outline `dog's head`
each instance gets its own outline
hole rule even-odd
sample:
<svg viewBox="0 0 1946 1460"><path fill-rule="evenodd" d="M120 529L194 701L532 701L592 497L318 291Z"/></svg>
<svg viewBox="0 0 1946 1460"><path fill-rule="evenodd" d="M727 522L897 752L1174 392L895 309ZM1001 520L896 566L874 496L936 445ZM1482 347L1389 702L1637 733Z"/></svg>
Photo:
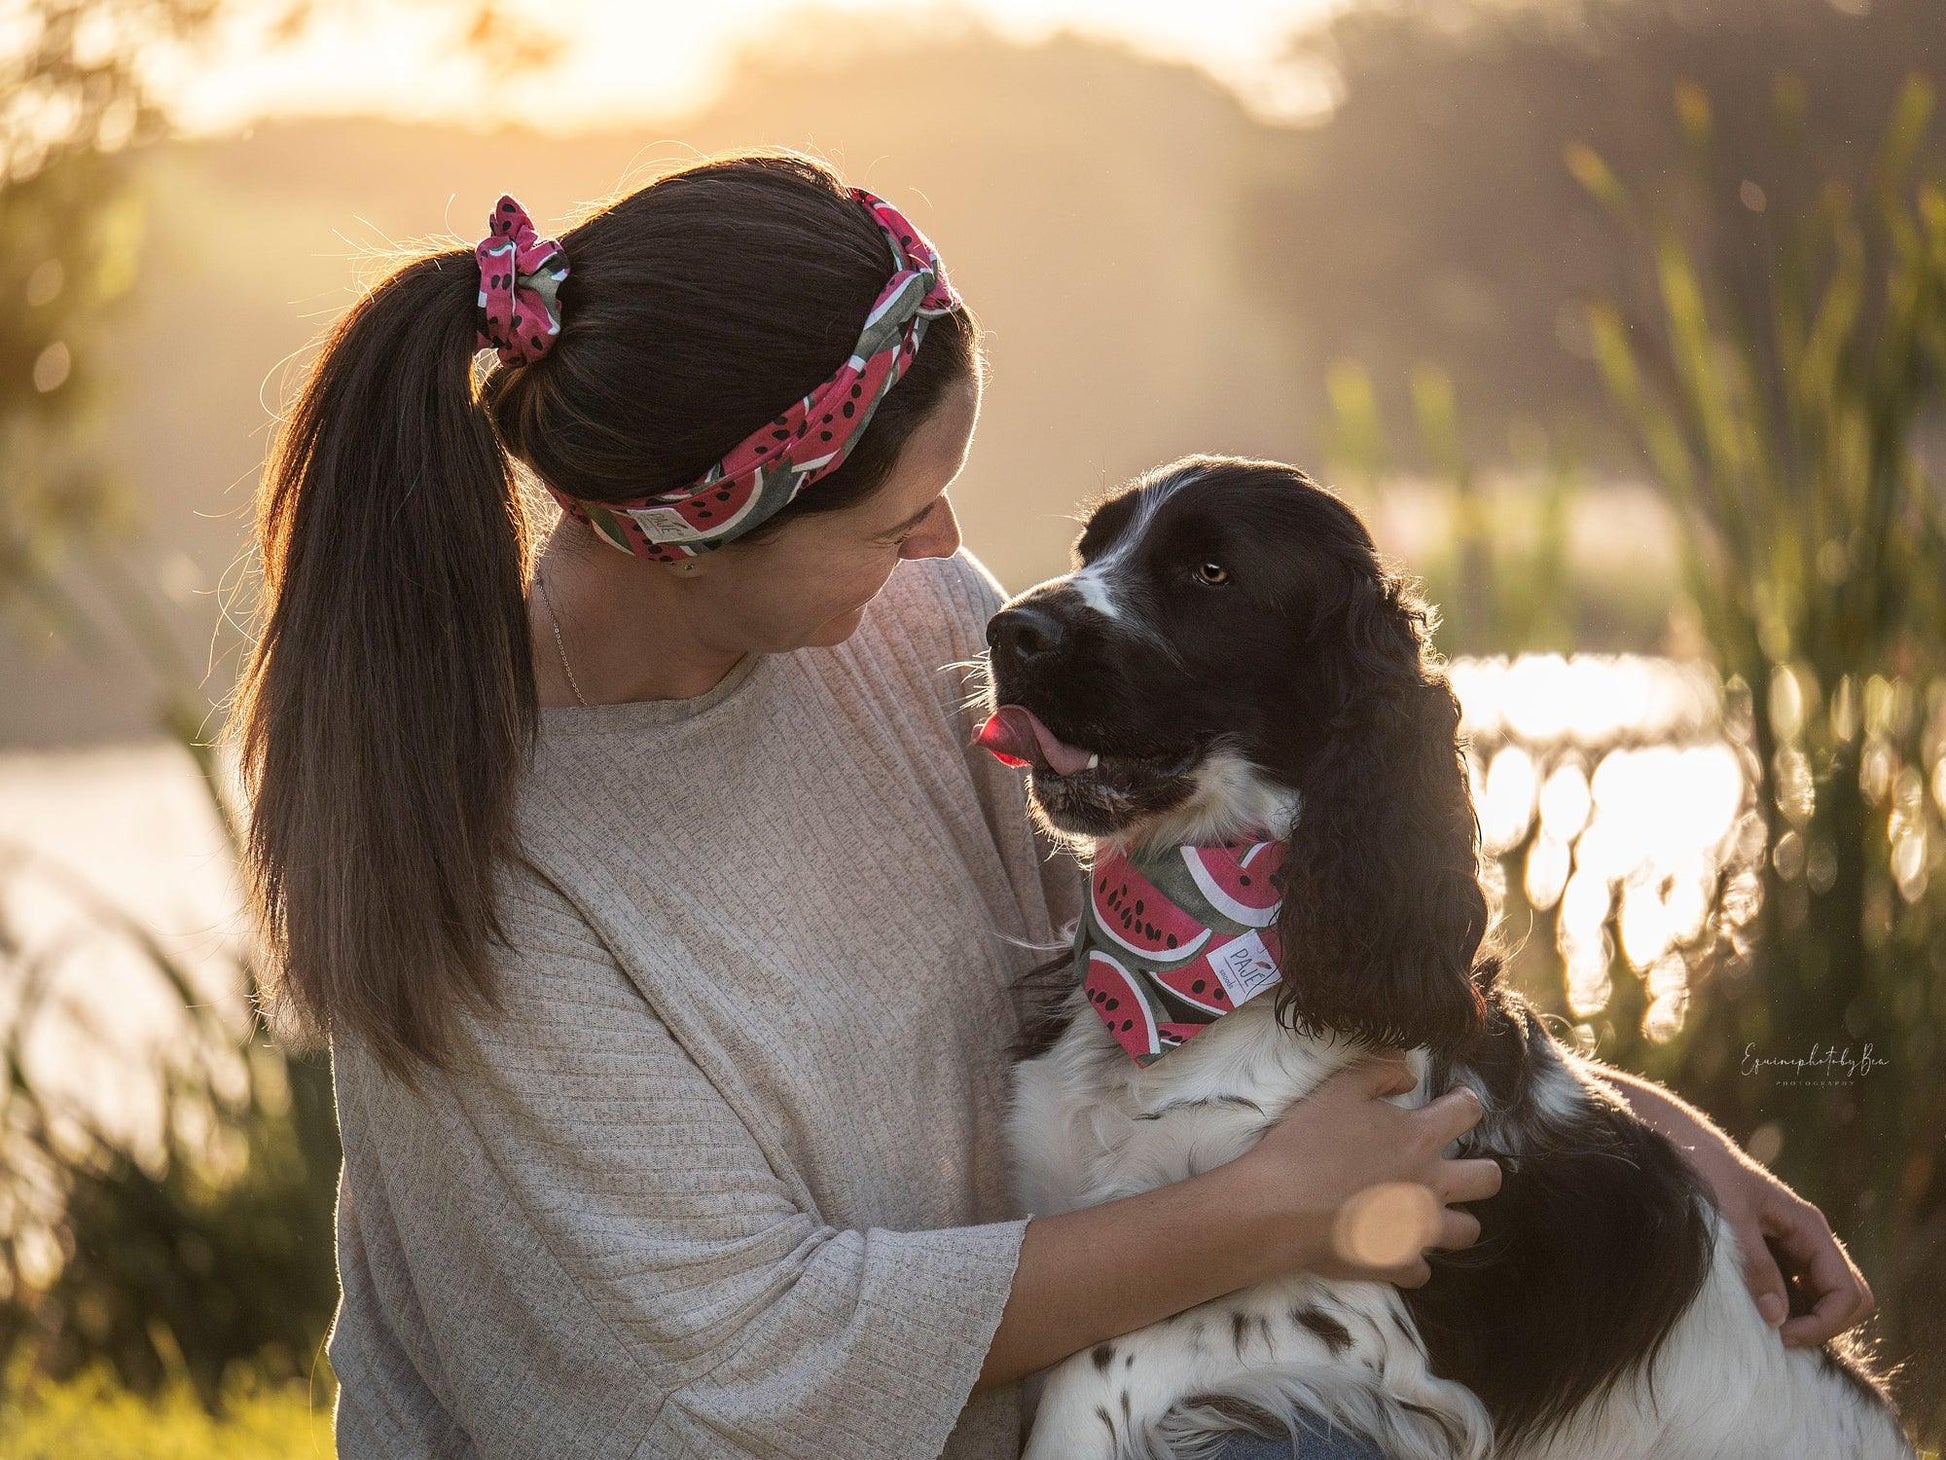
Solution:
<svg viewBox="0 0 1946 1460"><path fill-rule="evenodd" d="M1099 504L1076 543L1077 569L1014 598L988 625L993 720L984 743L1030 766L1030 793L1044 819L1062 832L1133 845L1215 840L1255 827L1292 832L1279 925L1286 975L1278 996L1279 1015L1307 1030L1332 1029L1387 1043L1449 1047L1478 1029L1482 1006L1473 975L1488 916L1477 873L1477 826L1457 738L1458 704L1428 654L1429 611L1380 559L1362 522L1343 502L1288 465L1236 458L1190 457L1151 472Z"/></svg>

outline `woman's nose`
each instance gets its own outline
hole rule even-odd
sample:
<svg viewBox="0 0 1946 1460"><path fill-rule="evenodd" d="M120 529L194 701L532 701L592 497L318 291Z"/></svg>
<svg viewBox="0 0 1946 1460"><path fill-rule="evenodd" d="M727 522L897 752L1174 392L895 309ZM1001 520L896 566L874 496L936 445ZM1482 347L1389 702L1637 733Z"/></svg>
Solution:
<svg viewBox="0 0 1946 1460"><path fill-rule="evenodd" d="M951 556L960 547L961 539L959 528L949 499L943 498L926 519L922 527L906 540L901 556L910 559Z"/></svg>

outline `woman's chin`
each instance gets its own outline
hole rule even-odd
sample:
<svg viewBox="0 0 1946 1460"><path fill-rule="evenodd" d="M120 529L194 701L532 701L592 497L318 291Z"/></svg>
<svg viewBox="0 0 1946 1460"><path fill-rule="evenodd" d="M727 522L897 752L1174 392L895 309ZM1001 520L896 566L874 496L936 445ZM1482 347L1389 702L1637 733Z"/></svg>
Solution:
<svg viewBox="0 0 1946 1460"><path fill-rule="evenodd" d="M811 631L805 641L805 647L832 647L847 640L860 627L866 606L860 605L828 619Z"/></svg>

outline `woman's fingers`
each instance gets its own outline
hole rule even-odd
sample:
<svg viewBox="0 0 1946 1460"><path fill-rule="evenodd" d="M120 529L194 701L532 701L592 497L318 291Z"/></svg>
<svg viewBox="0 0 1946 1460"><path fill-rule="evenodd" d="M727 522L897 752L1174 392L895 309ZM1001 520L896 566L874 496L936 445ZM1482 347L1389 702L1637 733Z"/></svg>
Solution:
<svg viewBox="0 0 1946 1460"><path fill-rule="evenodd" d="M1439 1230L1436 1239L1431 1245L1434 1249L1450 1251L1470 1247L1479 1240L1481 1229L1478 1219L1471 1213L1447 1208L1442 1210Z"/></svg>
<svg viewBox="0 0 1946 1460"><path fill-rule="evenodd" d="M1416 1087L1416 1081L1401 1052L1381 1050L1341 1068L1322 1081L1301 1103L1313 1106L1343 1102L1357 1103L1408 1093Z"/></svg>
<svg viewBox="0 0 1946 1460"><path fill-rule="evenodd" d="M1280 1182L1302 1173L1302 1191L1292 1199L1310 1217L1300 1225L1300 1264L1335 1275L1416 1287L1431 1279L1428 1251L1463 1249L1480 1240L1479 1218L1452 1206L1488 1199L1501 1189L1502 1173L1497 1161L1482 1158L1450 1159L1441 1153L1478 1124L1484 1113L1481 1097L1463 1087L1415 1109L1399 1101L1419 1088L1419 1075L1402 1052L1381 1049L1335 1073L1273 1122L1251 1158Z"/></svg>
<svg viewBox="0 0 1946 1460"><path fill-rule="evenodd" d="M1498 1161L1490 1158L1470 1158L1444 1161L1441 1168L1444 1179L1443 1200L1448 1203L1462 1203L1483 1200L1499 1193L1504 1179L1503 1170Z"/></svg>
<svg viewBox="0 0 1946 1460"><path fill-rule="evenodd" d="M1417 1087L1417 1078L1412 1072L1402 1051L1381 1050L1375 1052L1356 1068L1362 1077L1361 1084L1374 1097L1387 1097L1407 1094Z"/></svg>
<svg viewBox="0 0 1946 1460"><path fill-rule="evenodd" d="M1403 1288L1415 1288L1423 1286L1431 1280L1430 1264L1422 1257L1411 1262L1373 1273L1372 1278Z"/></svg>
<svg viewBox="0 0 1946 1460"><path fill-rule="evenodd" d="M1856 1284L1846 1281L1825 1290L1817 1297L1812 1313L1786 1320L1779 1331L1787 1347L1808 1347L1820 1344L1853 1326L1871 1311L1869 1293L1861 1278Z"/></svg>
<svg viewBox="0 0 1946 1460"><path fill-rule="evenodd" d="M1876 1306L1870 1287L1837 1240L1818 1208L1795 1199L1768 1204L1761 1215L1763 1228L1775 1241L1786 1262L1814 1303L1812 1312L1786 1321L1779 1332L1788 1346L1811 1346L1821 1343L1863 1320Z"/></svg>
<svg viewBox="0 0 1946 1460"><path fill-rule="evenodd" d="M1465 1087L1459 1087L1426 1104L1418 1115L1427 1126L1437 1147L1442 1147L1472 1129L1484 1115L1484 1106L1477 1094Z"/></svg>
<svg viewBox="0 0 1946 1460"><path fill-rule="evenodd" d="M1743 1274L1761 1315L1770 1326L1776 1327L1784 1322L1789 1310L1785 1278L1764 1240L1761 1229L1753 1223L1732 1219L1731 1225L1742 1253Z"/></svg>

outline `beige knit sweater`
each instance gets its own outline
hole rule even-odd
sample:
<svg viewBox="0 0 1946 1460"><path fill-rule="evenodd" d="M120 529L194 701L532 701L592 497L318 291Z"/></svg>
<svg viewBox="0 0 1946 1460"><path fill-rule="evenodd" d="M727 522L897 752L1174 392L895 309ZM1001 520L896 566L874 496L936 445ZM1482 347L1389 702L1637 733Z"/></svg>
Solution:
<svg viewBox="0 0 1946 1460"><path fill-rule="evenodd" d="M1018 776L970 749L963 673L1002 594L988 571L967 553L902 564L845 645L749 658L696 699L548 711L520 810L528 865L508 869L502 898L511 940L499 962L505 1016L468 1025L458 1063L408 1092L352 1044L333 1051L345 1157L337 1228L343 1298L328 1350L341 1383L336 1433L342 1457L807 1457L822 1460L1000 1460L1017 1455L1021 1406L1013 1385L967 1400L1009 1290L1024 1226L1011 1209L1000 1128L1017 1013L1007 984L1042 955L1008 940L1057 946L1079 904L1080 870L1032 829Z"/></svg>

